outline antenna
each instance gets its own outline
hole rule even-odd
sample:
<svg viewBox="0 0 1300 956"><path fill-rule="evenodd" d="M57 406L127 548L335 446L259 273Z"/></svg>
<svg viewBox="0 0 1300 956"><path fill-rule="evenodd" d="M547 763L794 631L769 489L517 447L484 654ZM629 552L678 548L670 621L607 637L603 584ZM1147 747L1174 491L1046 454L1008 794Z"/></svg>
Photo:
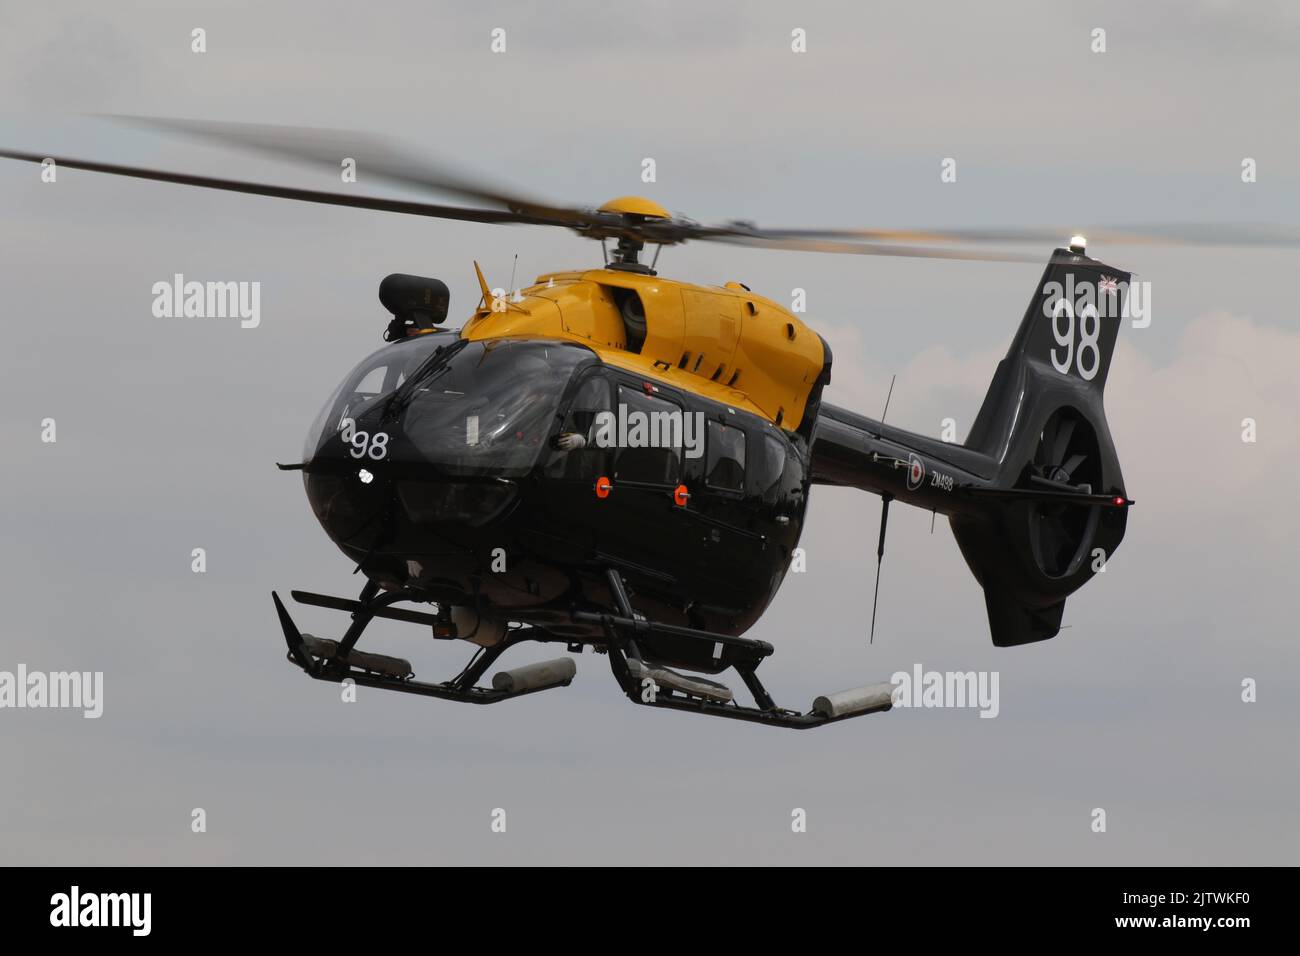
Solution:
<svg viewBox="0 0 1300 956"><path fill-rule="evenodd" d="M893 496L885 493L882 497L882 509L877 557L878 558L871 624L870 643L874 644L874 633L878 600L881 567L883 560L889 505Z"/></svg>
<svg viewBox="0 0 1300 956"><path fill-rule="evenodd" d="M869 643L874 644L874 633L879 592L879 586L886 534L889 505L893 496L885 492L882 496L882 508L877 556L877 567L873 600L870 637ZM896 379L896 374L893 374L891 380L880 422L884 423L892 396L892 392Z"/></svg>
<svg viewBox="0 0 1300 956"><path fill-rule="evenodd" d="M514 262L512 267L512 271L510 283L510 287L512 291L516 291L515 286L515 281L517 269L518 257L517 252L514 257Z"/></svg>

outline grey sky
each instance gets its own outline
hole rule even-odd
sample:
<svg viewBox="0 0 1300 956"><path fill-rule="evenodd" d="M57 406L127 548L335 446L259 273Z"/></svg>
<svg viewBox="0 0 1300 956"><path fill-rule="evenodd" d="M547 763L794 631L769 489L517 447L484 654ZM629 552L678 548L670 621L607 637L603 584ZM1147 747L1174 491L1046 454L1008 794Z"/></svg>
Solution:
<svg viewBox="0 0 1300 956"><path fill-rule="evenodd" d="M528 863L532 862L1293 863L1300 848L1294 732L1300 708L1291 588L1300 524L1291 495L1300 460L1297 390L1300 328L1288 289L1295 252L1093 247L1154 285L1152 327L1123 330L1106 401L1134 508L1126 541L1106 572L1068 602L1063 634L1042 645L1000 651L990 645L982 598L943 522L894 509L875 647L867 648L862 598L871 590L879 500L846 490L816 489L805 534L808 573L791 576L753 635L778 646L764 679L787 707L911 667L1000 670L1001 716L901 710L799 734L632 707L617 693L604 658L581 655L573 687L482 709L362 690L355 705L285 664L269 590L353 591L360 582L314 521L297 477L278 473L339 377L380 340L379 278L393 271L442 276L462 317L475 301L472 257L501 285L517 252L522 275L599 261L599 250L566 233L426 221L64 172L42 185L37 167L0 161L4 488L0 668L104 670L105 714L0 710L0 863ZM996 4L185 4L6 5L0 18L0 144L330 187L330 176L100 127L77 114L116 112L359 128L382 132L544 196L581 203L641 192L694 217L798 226L1119 225L1163 220L1295 223L1300 210L1300 15L1291 4ZM1035 265L928 262L754 251L701 244L664 252L665 274L712 285L735 278L780 301L806 287L810 319L836 350L831 401L877 414L896 372L890 420L933 435L950 415L963 436L1041 270ZM180 272L191 278L262 282L262 324L153 318L151 284ZM375 625L371 647L412 657L421 676L458 671L466 650L435 647L413 627ZM307 629L330 634L343 615L302 610ZM507 28L508 53L489 54L489 30ZM1259 703L1240 703L1242 678L1259 680ZM792 28L808 29L808 54L789 52ZM191 28L207 29L208 53L189 53ZM1089 832L1091 808L1107 808L1108 833ZM791 808L808 810L808 833L790 834ZM958 183L940 184L939 162L957 158ZM508 810L508 833L489 833L492 808ZM191 548L207 549L208 573L190 573ZM1241 158L1258 160L1259 182L1240 182ZM639 182L644 156L658 160L658 183ZM190 833L191 808L207 810L208 833ZM58 443L39 442L44 417L58 420ZM1096 26L1107 28L1108 53L1088 51ZM1258 443L1239 439L1246 416L1258 419Z"/></svg>

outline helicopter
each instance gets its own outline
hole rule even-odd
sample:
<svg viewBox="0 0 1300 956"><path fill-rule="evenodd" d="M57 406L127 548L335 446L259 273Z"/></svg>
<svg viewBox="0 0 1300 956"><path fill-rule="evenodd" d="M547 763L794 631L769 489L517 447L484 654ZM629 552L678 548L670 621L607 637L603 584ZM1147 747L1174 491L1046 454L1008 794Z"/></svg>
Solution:
<svg viewBox="0 0 1300 956"><path fill-rule="evenodd" d="M380 282L384 344L348 372L309 428L301 459L278 467L298 472L319 525L366 581L356 599L293 590L294 602L350 614L350 623L337 640L302 634L277 591L271 595L291 662L312 678L484 705L570 684L586 647L605 656L619 688L636 704L801 730L891 708L892 685L880 683L817 697L805 713L778 707L756 674L774 645L745 635L775 598L796 552L813 486L846 485L881 497L876 599L890 504L895 501L944 515L985 600L991 640L999 648L1044 641L1059 634L1065 601L1103 567L1123 540L1131 506L1102 400L1132 274L1090 256L1082 235L1053 250L963 444L928 438L824 401L834 368L829 344L793 311L737 282L705 287L664 277L656 270L661 249L694 240L801 251L956 259L1027 261L996 246L1058 239L1062 232L762 229L746 221L704 226L641 196L624 196L592 209L539 201L445 169L358 134L252 125L130 117L131 124L338 168L339 157L354 157L370 179L459 196L477 207L356 195L75 159L55 159L63 167L183 185L451 220L563 227L602 244L601 265L543 273L521 288L492 290L475 262L480 299L460 328L451 328L449 287L440 279L393 273ZM462 672L445 681L417 680L407 659L357 649L365 628L376 618L416 624L438 641L463 641L477 648ZM478 684L506 650L524 642L564 644L569 656L503 671ZM1216 242L1222 237L1189 229L1146 236L1165 241ZM743 704L718 676L734 670L753 700ZM0 157L42 163L46 154L0 149Z"/></svg>

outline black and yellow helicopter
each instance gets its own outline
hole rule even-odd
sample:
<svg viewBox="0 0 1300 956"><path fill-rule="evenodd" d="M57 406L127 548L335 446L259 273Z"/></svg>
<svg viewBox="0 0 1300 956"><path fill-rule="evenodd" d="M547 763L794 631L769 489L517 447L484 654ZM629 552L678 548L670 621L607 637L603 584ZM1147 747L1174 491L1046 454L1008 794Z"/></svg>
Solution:
<svg viewBox="0 0 1300 956"><path fill-rule="evenodd" d="M833 358L825 341L790 310L736 282L705 288L658 275L658 249L694 240L809 251L967 259L1018 259L983 244L1042 240L1051 233L770 230L739 222L710 226L673 216L649 198L625 197L588 210L535 201L409 159L389 146L353 135L246 125L150 120L144 124L313 162L353 156L368 179L438 190L492 209L325 192L73 159L55 159L63 167L252 194L464 221L559 226L602 242L603 267L545 273L523 289L491 291L478 270L481 300L461 329L448 329L449 291L439 279L390 274L378 294L390 315L381 347L349 372L312 424L300 464L309 504L325 531L367 580L357 600L293 591L296 602L350 613L351 624L337 642L300 633L280 597L272 594L291 660L311 677L474 703L490 703L569 683L576 672L572 656L495 674L489 688L476 685L506 649L529 640L606 653L619 687L636 703L802 729L891 707L888 683L819 697L805 714L777 707L755 673L774 646L743 636L777 594L798 543L812 485L847 485L882 496L879 559L891 500L944 514L984 595L993 644L1009 647L1056 636L1065 601L1121 543L1131 501L1103 410L1103 394L1131 275L1088 256L1081 236L1054 251L963 445L928 438L826 403ZM407 660L357 650L358 639L374 617L431 627L434 639L469 641L479 649L458 676L443 682L417 681ZM740 705L729 687L706 676L736 670L754 701ZM41 163L44 154L0 150L0 156Z"/></svg>

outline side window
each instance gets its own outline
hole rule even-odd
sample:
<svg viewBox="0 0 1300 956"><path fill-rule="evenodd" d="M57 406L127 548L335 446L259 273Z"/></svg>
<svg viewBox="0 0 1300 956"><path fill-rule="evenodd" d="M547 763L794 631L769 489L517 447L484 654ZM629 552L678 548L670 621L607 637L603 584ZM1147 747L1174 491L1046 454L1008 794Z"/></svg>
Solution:
<svg viewBox="0 0 1300 956"><path fill-rule="evenodd" d="M650 396L631 388L620 386L618 390L618 418L620 422L626 421L626 433L618 436L619 446L614 471L614 480L666 485L675 485L679 482L683 449L682 431L683 419L681 408L675 403Z"/></svg>
<svg viewBox="0 0 1300 956"><path fill-rule="evenodd" d="M764 433L758 454L751 470L751 478L754 484L754 489L766 504L775 504L781 496L786 459L786 447L775 435Z"/></svg>
<svg viewBox="0 0 1300 956"><path fill-rule="evenodd" d="M706 457L706 485L712 488L738 492L743 490L745 470L745 434L742 429L710 420L708 424L708 439Z"/></svg>
<svg viewBox="0 0 1300 956"><path fill-rule="evenodd" d="M543 471L547 477L571 480L593 480L600 476L604 462L604 451L596 442L598 414L611 411L610 383L599 373L587 378L580 386L571 403L557 438L569 435L580 435L584 443L578 448L553 448Z"/></svg>

